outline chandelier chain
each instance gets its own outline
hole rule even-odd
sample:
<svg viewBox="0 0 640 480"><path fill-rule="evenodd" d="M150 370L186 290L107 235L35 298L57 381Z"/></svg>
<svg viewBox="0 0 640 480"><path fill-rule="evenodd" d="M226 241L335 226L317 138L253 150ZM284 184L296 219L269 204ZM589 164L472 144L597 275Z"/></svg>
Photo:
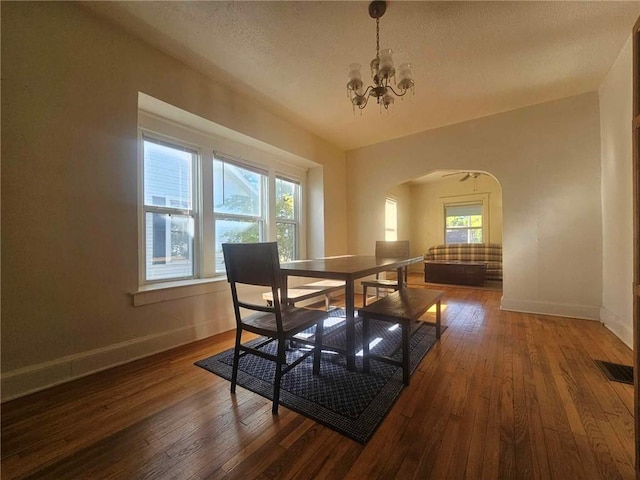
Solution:
<svg viewBox="0 0 640 480"><path fill-rule="evenodd" d="M378 58L379 60L380 55L379 36L379 18L376 18L376 58Z"/></svg>

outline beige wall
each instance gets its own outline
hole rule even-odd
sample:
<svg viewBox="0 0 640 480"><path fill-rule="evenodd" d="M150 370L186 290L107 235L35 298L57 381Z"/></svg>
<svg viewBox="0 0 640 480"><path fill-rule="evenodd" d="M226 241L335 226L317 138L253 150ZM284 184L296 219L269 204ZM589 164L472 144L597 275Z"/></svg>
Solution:
<svg viewBox="0 0 640 480"><path fill-rule="evenodd" d="M601 147L602 156L603 268L602 319L606 326L619 336L628 346L632 347L633 340L632 286L633 274L632 173L632 139L630 133L632 114L632 38L630 37L599 90L600 98L600 121L602 142Z"/></svg>
<svg viewBox="0 0 640 480"><path fill-rule="evenodd" d="M460 183L460 176L449 176L438 181L411 185L411 223L412 227L411 242L415 247L415 254L425 254L430 246L444 243L444 233L443 202L474 201L481 199L486 199L488 206L487 218L488 222L488 243L502 244L502 193L499 183L490 175L480 175L476 180L470 179ZM422 269L421 264L414 269Z"/></svg>
<svg viewBox="0 0 640 480"><path fill-rule="evenodd" d="M598 94L593 92L409 136L348 152L347 161L350 253L367 252L370 248L370 239L381 237L384 225L380 215L368 213L383 210L385 192L393 186L413 179L435 170L453 169L486 171L494 175L502 187L503 213L504 285L503 308L595 319L599 318L602 293L602 228L600 190L600 140ZM387 168L391 161L395 168Z"/></svg>
<svg viewBox="0 0 640 480"><path fill-rule="evenodd" d="M235 327L227 284L223 281L198 289L205 293L133 308L130 293L138 288L137 123L139 91L253 138L319 164L309 177L330 194L312 193L310 236L324 232L321 241L310 240L313 255L347 253L345 154L315 136L257 106L170 57L129 36L75 4L60 2L2 2L2 314L2 395L4 399Z"/></svg>

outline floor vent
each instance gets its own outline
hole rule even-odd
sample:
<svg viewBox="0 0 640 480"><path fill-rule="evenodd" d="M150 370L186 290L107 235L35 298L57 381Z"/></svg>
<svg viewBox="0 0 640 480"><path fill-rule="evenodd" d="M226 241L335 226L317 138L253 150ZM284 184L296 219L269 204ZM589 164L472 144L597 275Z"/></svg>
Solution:
<svg viewBox="0 0 640 480"><path fill-rule="evenodd" d="M628 384L633 385L633 367L599 360L594 361L607 377L609 380Z"/></svg>

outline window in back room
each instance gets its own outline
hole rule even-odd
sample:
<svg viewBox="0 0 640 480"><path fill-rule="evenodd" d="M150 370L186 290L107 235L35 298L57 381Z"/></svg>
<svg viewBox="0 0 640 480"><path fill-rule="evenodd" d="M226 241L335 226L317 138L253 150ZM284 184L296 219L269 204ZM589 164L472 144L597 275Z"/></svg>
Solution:
<svg viewBox="0 0 640 480"><path fill-rule="evenodd" d="M483 243L483 204L481 203L467 203L445 204L445 215L444 236L446 244L459 243Z"/></svg>
<svg viewBox="0 0 640 480"><path fill-rule="evenodd" d="M390 198L386 198L385 205L385 241L395 241L398 239L397 234L397 200Z"/></svg>

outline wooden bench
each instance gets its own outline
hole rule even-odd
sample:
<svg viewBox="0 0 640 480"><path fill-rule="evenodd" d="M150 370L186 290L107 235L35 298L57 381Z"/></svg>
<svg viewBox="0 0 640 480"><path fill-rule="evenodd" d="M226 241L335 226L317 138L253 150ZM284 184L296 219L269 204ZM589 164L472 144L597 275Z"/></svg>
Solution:
<svg viewBox="0 0 640 480"><path fill-rule="evenodd" d="M441 332L441 300L444 295L444 291L418 288L404 288L390 294L375 302L359 310L359 315L363 320L363 371L368 373L370 359L374 359L402 367L404 385L409 386L410 372L409 362L410 354L410 339L412 323L418 320L431 306L436 305L436 338L440 340ZM369 350L369 322L372 319L399 324L402 330L402 361L398 361L386 356L371 354Z"/></svg>
<svg viewBox="0 0 640 480"><path fill-rule="evenodd" d="M287 289L288 304L293 305L298 302L311 299L319 296L324 295L325 299L325 304L326 310L329 310L330 304L330 298L329 294L345 288L345 282L341 280L328 280L322 280L299 286ZM273 302L273 297L272 292L265 292L262 296L263 300L267 301L267 305L271 306Z"/></svg>

